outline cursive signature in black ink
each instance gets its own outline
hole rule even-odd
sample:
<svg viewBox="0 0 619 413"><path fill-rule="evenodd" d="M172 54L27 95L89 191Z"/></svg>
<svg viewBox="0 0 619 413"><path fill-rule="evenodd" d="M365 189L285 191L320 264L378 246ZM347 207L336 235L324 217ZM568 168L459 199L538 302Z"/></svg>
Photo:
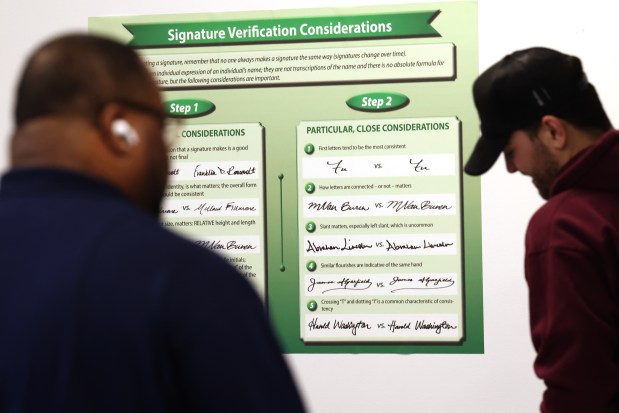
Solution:
<svg viewBox="0 0 619 413"><path fill-rule="evenodd" d="M433 243L424 240L424 244L423 248L425 249L442 248L447 248L454 245L454 243L445 242Z"/></svg>
<svg viewBox="0 0 619 413"><path fill-rule="evenodd" d="M216 174L215 170L207 168L205 169L200 169L201 165L199 164L195 166L194 173L194 177L198 177L211 176L216 175Z"/></svg>
<svg viewBox="0 0 619 413"><path fill-rule="evenodd" d="M427 200L423 201L419 204L412 201L400 201L392 200L387 202L387 208L393 209L397 212L404 210L448 210L453 208L448 205L444 204L440 204L434 205L431 201Z"/></svg>
<svg viewBox="0 0 619 413"><path fill-rule="evenodd" d="M363 320L357 322L351 321L342 321L334 320L333 329L337 329L350 330L352 335L356 336L358 329L363 329L370 330L371 326Z"/></svg>
<svg viewBox="0 0 619 413"><path fill-rule="evenodd" d="M386 325L392 333L396 331L397 330L405 330L403 329L410 330L411 328L411 322L407 322L400 324L397 323L396 320L392 320L390 324Z"/></svg>
<svg viewBox="0 0 619 413"><path fill-rule="evenodd" d="M334 169L335 174L338 174L340 172L345 172L348 170L342 166L343 160L341 160L337 162L327 162L327 165L332 167L333 171Z"/></svg>
<svg viewBox="0 0 619 413"><path fill-rule="evenodd" d="M332 250L347 251L361 249L361 250L371 248L374 246L360 242L355 244L350 244L350 239L344 238L344 242L343 245L324 244L320 245L316 243L309 240L307 241L307 245L306 252L319 252Z"/></svg>
<svg viewBox="0 0 619 413"><path fill-rule="evenodd" d="M400 244L393 242L389 240L386 240L387 244L387 246L386 251L390 251L392 250L396 251L404 249L405 250L414 250L421 249L422 247L418 245L403 243L405 244Z"/></svg>
<svg viewBox="0 0 619 413"><path fill-rule="evenodd" d="M418 172L429 171L430 169L431 168L424 166L426 165L422 165L423 159L418 160L420 161L415 161L412 159L409 160L410 164L414 165L414 172Z"/></svg>
<svg viewBox="0 0 619 413"><path fill-rule="evenodd" d="M331 329L330 325L331 321L323 322L319 322L319 319L316 317L311 320L308 324L309 330L311 331L315 329L318 330L327 329Z"/></svg>
<svg viewBox="0 0 619 413"><path fill-rule="evenodd" d="M398 276L394 276L389 283L390 287L402 283L420 283L422 286L416 286L396 288L391 291L392 293L397 291L406 290L422 290L443 289L451 287L456 282L450 277L431 277L425 276L419 279L413 278L402 278Z"/></svg>
<svg viewBox="0 0 619 413"><path fill-rule="evenodd" d="M232 166L227 169L219 167L218 167L220 175L231 175L235 176L242 175L252 175L256 173L256 167L251 167L244 169L236 169L236 167Z"/></svg>
<svg viewBox="0 0 619 413"><path fill-rule="evenodd" d="M335 284L335 281L318 281L314 279L316 278L310 278L310 283L307 289L308 292L312 292L314 289L316 285L331 285Z"/></svg>
<svg viewBox="0 0 619 413"><path fill-rule="evenodd" d="M199 211L199 214L202 215L205 213L210 212L214 212L221 211L222 207L220 206L218 207L212 204L203 203L198 206L198 207L193 210L195 211Z"/></svg>
<svg viewBox="0 0 619 413"><path fill-rule="evenodd" d="M451 325L448 321L443 321L439 323L431 322L427 322L424 320L420 320L415 323L415 330L434 330L437 335L441 334L443 330L448 330L455 329L458 327Z"/></svg>
<svg viewBox="0 0 619 413"><path fill-rule="evenodd" d="M346 277L336 283L341 287L332 288L323 291L323 294L330 291L345 290L354 290L358 291L365 290L369 289L373 283L368 279L350 279Z"/></svg>

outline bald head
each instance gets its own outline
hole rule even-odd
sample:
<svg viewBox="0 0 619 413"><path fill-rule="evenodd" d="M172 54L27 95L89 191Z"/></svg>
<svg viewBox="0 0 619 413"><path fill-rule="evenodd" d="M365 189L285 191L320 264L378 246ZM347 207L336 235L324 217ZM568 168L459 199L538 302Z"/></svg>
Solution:
<svg viewBox="0 0 619 413"><path fill-rule="evenodd" d="M45 44L33 53L27 63L17 90L15 117L16 126L19 127L30 120L49 115L77 115L94 119L103 104L116 99L129 99L138 94L139 90L150 86L150 76L138 55L128 47L107 39L85 35L68 35L53 40Z"/></svg>
<svg viewBox="0 0 619 413"><path fill-rule="evenodd" d="M111 40L88 35L69 35L54 39L37 49L28 60L17 90L15 117L16 129L11 141L11 163L13 168L59 168L95 177L110 183L124 193L135 204L153 213L157 213L167 178L167 150L162 137L166 116L157 85L152 75L138 55L129 47Z"/></svg>

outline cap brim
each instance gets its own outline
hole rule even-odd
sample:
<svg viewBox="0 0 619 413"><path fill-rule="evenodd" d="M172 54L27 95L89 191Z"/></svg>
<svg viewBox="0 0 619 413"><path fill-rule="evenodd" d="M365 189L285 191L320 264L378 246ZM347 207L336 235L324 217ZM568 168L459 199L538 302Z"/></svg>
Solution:
<svg viewBox="0 0 619 413"><path fill-rule="evenodd" d="M507 134L503 137L500 137L489 139L482 136L479 138L472 153L469 158L463 170L468 174L474 176L478 176L488 171L494 164L509 141L509 134Z"/></svg>

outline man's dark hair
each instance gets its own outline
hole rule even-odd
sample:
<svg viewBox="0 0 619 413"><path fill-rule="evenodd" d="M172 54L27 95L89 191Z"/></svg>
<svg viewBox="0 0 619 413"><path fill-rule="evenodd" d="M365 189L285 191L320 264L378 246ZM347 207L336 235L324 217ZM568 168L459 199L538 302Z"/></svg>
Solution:
<svg viewBox="0 0 619 413"><path fill-rule="evenodd" d="M45 44L33 53L27 62L18 86L16 99L15 122L18 127L28 121L42 116L62 114L84 116L94 120L101 107L106 103L115 99L129 99L146 86L148 77L144 64L136 53L130 48L115 41L90 35L74 34L59 37Z"/></svg>

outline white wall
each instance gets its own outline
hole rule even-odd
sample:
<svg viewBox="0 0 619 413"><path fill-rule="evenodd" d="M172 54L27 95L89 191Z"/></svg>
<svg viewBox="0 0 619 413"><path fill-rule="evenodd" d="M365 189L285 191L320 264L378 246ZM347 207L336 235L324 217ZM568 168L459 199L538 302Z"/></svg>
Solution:
<svg viewBox="0 0 619 413"><path fill-rule="evenodd" d="M543 386L534 376L531 365L534 355L528 332L527 292L522 269L524 231L530 215L541 203L529 180L519 176L507 176L501 162L482 178L483 199L485 355L293 355L288 357L311 413L420 412L537 412ZM538 45L552 47L581 57L590 79L597 87L611 119L619 125L619 95L612 93L618 87L619 55L616 51L615 0L590 0L586 2L569 2L557 0L479 0L479 46L481 71L514 49ZM380 4L380 0L299 0L294 3L284 0L268 0L261 3L249 0L204 1L188 0L178 2L166 0L111 0L95 2L68 0L23 0L17 1L3 0L0 4L0 48L3 57L0 69L0 171L7 166L6 143L11 130L13 95L17 77L27 53L43 39L63 31L86 29L88 16L132 15L247 10L369 5ZM392 1L388 3L410 3L415 1Z"/></svg>

